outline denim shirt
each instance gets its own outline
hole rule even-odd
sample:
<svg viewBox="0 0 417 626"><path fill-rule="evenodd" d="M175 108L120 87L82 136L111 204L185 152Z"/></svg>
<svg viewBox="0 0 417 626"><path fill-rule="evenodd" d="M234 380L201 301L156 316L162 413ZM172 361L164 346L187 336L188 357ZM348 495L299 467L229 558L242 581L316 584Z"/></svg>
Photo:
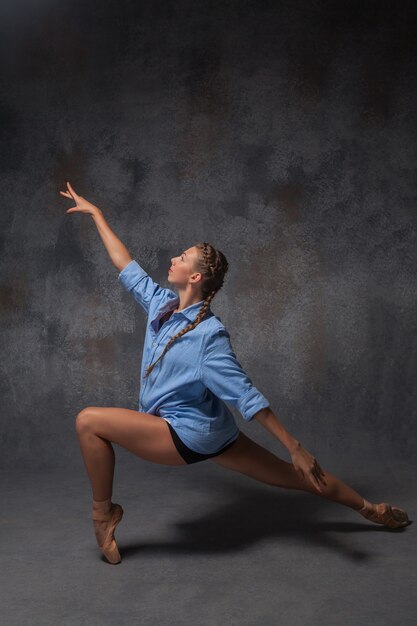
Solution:
<svg viewBox="0 0 417 626"><path fill-rule="evenodd" d="M169 288L163 288L151 278L136 260L131 260L119 274L118 279L147 315L146 331L142 356L139 410L162 417L171 424L185 444L193 450L202 453L215 452L238 436L239 430L227 403L237 408L245 421L250 421L259 410L269 406L267 398L253 385L251 380L242 368L231 346L229 334L218 316L214 315L209 305L206 315L196 327L175 340L147 378L145 374L146 368L158 358L171 337L194 321L204 301L199 301L173 314L158 328L160 318L179 305L179 296Z"/></svg>

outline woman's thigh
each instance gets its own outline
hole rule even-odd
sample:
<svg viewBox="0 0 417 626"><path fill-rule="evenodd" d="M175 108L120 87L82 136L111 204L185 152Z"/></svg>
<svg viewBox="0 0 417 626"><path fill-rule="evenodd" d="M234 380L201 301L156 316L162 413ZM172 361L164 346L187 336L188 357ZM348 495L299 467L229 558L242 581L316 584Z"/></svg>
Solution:
<svg viewBox="0 0 417 626"><path fill-rule="evenodd" d="M146 460L167 465L187 465L186 461L182 458L175 446L166 421L160 417L155 415L124 408L87 406L76 417L76 429L79 436L86 437L90 434L97 436L122 446L134 454Z"/></svg>
<svg viewBox="0 0 417 626"><path fill-rule="evenodd" d="M218 456L207 459L228 469L241 473L261 482L276 486L287 488L314 491L311 483L301 477L295 469L293 464L285 461L252 440L241 431L235 444L229 449Z"/></svg>

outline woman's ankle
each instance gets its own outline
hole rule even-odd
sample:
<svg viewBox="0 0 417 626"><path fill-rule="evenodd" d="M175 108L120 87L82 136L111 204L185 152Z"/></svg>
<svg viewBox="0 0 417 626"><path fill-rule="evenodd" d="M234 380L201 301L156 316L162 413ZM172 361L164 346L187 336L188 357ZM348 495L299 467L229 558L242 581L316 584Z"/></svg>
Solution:
<svg viewBox="0 0 417 626"><path fill-rule="evenodd" d="M357 512L364 514L368 513L374 510L374 504L363 498L363 507L362 507L359 509L357 509Z"/></svg>
<svg viewBox="0 0 417 626"><path fill-rule="evenodd" d="M111 501L111 496L110 498L103 500L98 501L93 499L92 506L92 511L93 513L104 514L104 515L110 512L112 502Z"/></svg>

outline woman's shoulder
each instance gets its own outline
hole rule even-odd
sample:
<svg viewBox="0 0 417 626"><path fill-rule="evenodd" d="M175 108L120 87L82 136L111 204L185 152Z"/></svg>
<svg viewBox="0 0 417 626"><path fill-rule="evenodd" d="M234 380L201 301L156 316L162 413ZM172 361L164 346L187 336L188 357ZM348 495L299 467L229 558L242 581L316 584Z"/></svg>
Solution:
<svg viewBox="0 0 417 626"><path fill-rule="evenodd" d="M209 337L210 336L214 336L220 334L225 334L229 337L229 334L220 317L214 314L206 319L206 323L204 326L204 334Z"/></svg>

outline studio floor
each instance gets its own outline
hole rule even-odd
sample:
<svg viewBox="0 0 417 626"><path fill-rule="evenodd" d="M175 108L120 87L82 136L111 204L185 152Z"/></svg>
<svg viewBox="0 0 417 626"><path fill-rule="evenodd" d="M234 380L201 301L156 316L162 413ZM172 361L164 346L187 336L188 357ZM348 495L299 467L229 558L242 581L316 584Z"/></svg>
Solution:
<svg viewBox="0 0 417 626"><path fill-rule="evenodd" d="M90 488L82 466L74 470L3 470L0 477L2 498L1 517L1 625L13 626L198 625L239 625L342 626L415 624L415 590L417 586L417 522L395 533L365 520L352 510L308 493L278 489L224 469L209 461L191 466L173 467L157 465L126 455L118 448L113 499L124 507L124 517L115 532L123 562L115 566L107 563L96 546L90 514L91 501ZM352 468L325 467L372 501L387 501L407 509L411 520L417 515L413 470L406 463L392 467Z"/></svg>

